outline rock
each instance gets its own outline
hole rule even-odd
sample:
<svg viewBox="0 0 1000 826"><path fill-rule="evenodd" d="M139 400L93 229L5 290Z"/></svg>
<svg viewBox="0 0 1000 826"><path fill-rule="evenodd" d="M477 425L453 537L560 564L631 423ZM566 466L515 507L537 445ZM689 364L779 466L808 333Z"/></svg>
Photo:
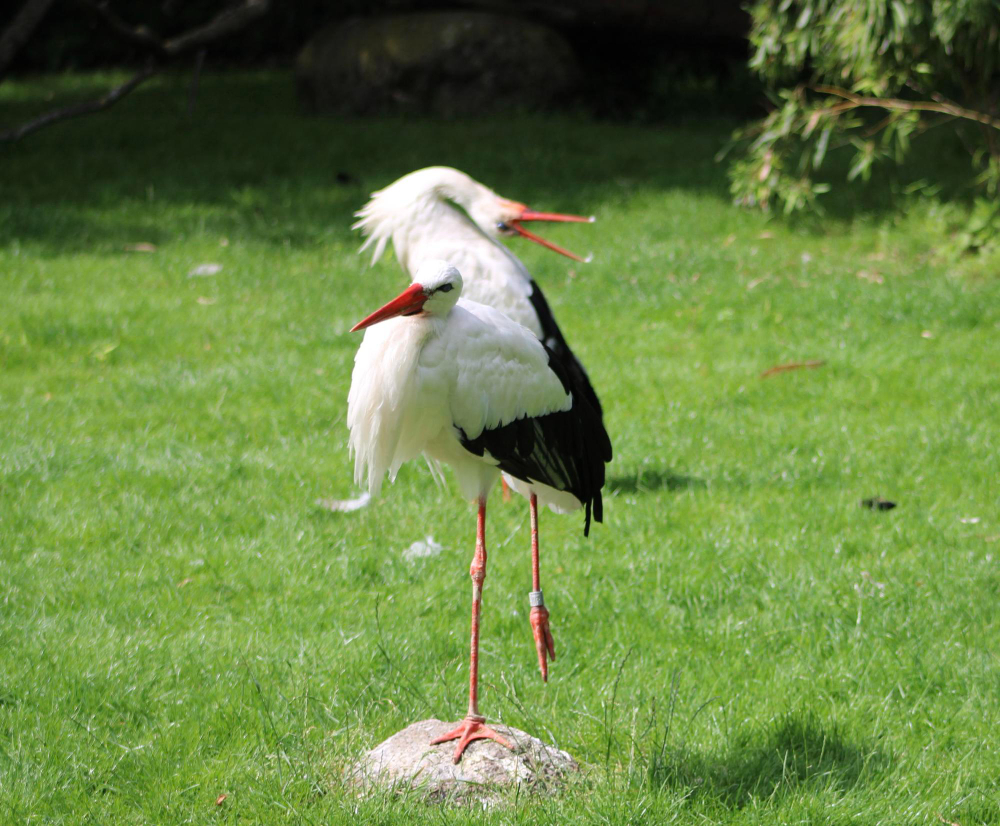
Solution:
<svg viewBox="0 0 1000 826"><path fill-rule="evenodd" d="M452 763L455 741L431 746L430 741L455 728L458 724L429 719L411 725L386 740L366 755L346 772L348 781L363 791L378 788L412 789L425 793L433 802L473 803L489 806L502 802L508 792L520 787L518 791L553 793L580 767L569 754L518 729L502 725L491 724L496 731L516 744L514 752L491 740L477 740L468 746L459 764Z"/></svg>
<svg viewBox="0 0 1000 826"><path fill-rule="evenodd" d="M300 52L295 69L301 99L313 112L366 114L407 112L452 116L526 108L545 108L572 89L580 73L572 50L563 37L547 27L516 17L482 12L444 11L349 19L319 32Z"/></svg>

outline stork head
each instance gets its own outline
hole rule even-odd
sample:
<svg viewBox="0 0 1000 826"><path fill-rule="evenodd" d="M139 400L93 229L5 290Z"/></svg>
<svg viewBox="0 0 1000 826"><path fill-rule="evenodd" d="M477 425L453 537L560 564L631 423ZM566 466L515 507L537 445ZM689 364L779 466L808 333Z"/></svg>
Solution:
<svg viewBox="0 0 1000 826"><path fill-rule="evenodd" d="M487 188L473 181L478 190L471 202L461 204L475 223L487 234L495 238L521 236L574 260L589 263L590 257L584 258L526 229L522 224L526 222L574 222L593 223L596 217L540 212L530 209L525 204L501 197Z"/></svg>
<svg viewBox="0 0 1000 826"><path fill-rule="evenodd" d="M462 276L455 267L442 260L428 260L421 265L412 284L397 297L366 317L352 328L351 332L361 330L380 322L398 316L411 316L421 314L443 317L453 308L461 294L463 283Z"/></svg>
<svg viewBox="0 0 1000 826"><path fill-rule="evenodd" d="M528 208L525 204L503 198L465 173L449 167L435 166L411 172L379 191L372 193L371 200L355 214L359 220L352 226L368 236L361 250L373 247L373 263L380 257L396 229L409 223L428 220L429 210L443 202L449 202L460 207L482 232L494 239L519 235L578 261L586 260L522 227L523 223L535 221L560 222L594 222L593 217L538 212Z"/></svg>

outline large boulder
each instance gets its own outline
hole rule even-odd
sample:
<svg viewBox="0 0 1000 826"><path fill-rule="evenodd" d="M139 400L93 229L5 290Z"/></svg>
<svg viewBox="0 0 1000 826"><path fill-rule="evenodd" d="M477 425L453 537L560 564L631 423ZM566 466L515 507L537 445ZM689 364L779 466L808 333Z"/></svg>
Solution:
<svg viewBox="0 0 1000 826"><path fill-rule="evenodd" d="M561 35L544 26L516 17L481 12L446 11L363 18L353 18L319 32L298 54L296 74L301 98L307 107L317 113L361 113L409 112L453 116L520 108L543 109L572 89L580 74L571 48Z"/></svg>

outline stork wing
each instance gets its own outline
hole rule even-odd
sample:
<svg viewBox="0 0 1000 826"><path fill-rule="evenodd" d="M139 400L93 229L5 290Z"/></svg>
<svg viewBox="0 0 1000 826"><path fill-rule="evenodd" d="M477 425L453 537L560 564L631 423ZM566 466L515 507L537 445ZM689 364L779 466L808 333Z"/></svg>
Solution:
<svg viewBox="0 0 1000 826"><path fill-rule="evenodd" d="M467 437L475 438L485 430L499 427L520 418L539 416L571 408L573 401L570 390L550 364L550 354L531 332L493 308L461 299L449 317L449 334L438 338L434 346L428 346L421 357L421 367L432 367L436 363L453 365L448 400L452 421Z"/></svg>
<svg viewBox="0 0 1000 826"><path fill-rule="evenodd" d="M570 348L555 319L551 309L540 287L516 257L505 247L493 241L476 245L458 244L447 238L442 243L428 247L427 257L446 259L461 272L465 281L464 295L474 300L483 300L509 317L528 327L555 355L567 370L573 395L585 397L600 415L602 407L585 369ZM485 283L492 283L489 290L481 299L478 292Z"/></svg>
<svg viewBox="0 0 1000 826"><path fill-rule="evenodd" d="M599 414L584 396L573 397L572 379L564 365L527 330L491 308L465 301L456 308L469 314L461 317L463 352L454 354L458 364L457 385L463 392L451 394L452 417L464 448L477 456L490 456L503 471L530 484L539 483L573 494L586 508L585 534L589 531L591 512L598 522L602 519L601 489L605 480L605 463L611 460L611 443Z"/></svg>
<svg viewBox="0 0 1000 826"><path fill-rule="evenodd" d="M585 397L598 414L603 416L602 406L583 366L572 351L556 322L548 303L537 282L530 280L531 293L529 299L536 313L542 332L540 338L566 369L574 395Z"/></svg>

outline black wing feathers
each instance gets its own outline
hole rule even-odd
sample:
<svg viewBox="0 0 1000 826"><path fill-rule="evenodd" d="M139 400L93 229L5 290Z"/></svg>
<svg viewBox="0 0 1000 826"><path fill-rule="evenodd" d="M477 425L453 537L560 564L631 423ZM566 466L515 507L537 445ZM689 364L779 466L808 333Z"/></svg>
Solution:
<svg viewBox="0 0 1000 826"><path fill-rule="evenodd" d="M574 393L571 410L534 417L525 417L493 429L484 430L476 439L469 439L460 429L462 446L479 457L488 452L499 464L501 470L528 483L535 481L574 495L585 507L585 535L589 534L591 516L598 522L602 521L603 514L601 490L605 481L605 463L611 460L612 452L610 440L598 411L577 390L570 370L550 351L549 367L555 372L568 392Z"/></svg>
<svg viewBox="0 0 1000 826"><path fill-rule="evenodd" d="M570 375L575 397L584 396L600 417L604 417L601 404L585 370L570 348L556 322L545 297L537 283L532 278L531 283L532 292L529 299L539 319L542 331L542 341L555 355L557 360L564 365Z"/></svg>

